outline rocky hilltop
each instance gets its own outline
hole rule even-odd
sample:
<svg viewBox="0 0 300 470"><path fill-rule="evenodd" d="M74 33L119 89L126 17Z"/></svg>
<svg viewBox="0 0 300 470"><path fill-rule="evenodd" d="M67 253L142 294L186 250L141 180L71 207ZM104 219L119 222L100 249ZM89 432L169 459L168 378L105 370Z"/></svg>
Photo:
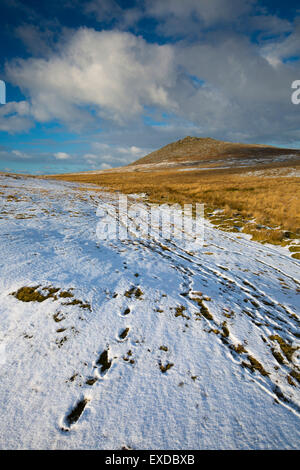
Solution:
<svg viewBox="0 0 300 470"><path fill-rule="evenodd" d="M180 166L191 165L196 166L204 163L213 164L223 162L230 165L236 163L241 164L243 160L246 165L251 160L255 160L250 163L266 163L272 161L299 160L300 154L300 150L273 147L264 145L236 143L222 141L207 137L204 138L187 136L185 138L169 144L151 153L129 165L132 166L143 165L166 166Z"/></svg>

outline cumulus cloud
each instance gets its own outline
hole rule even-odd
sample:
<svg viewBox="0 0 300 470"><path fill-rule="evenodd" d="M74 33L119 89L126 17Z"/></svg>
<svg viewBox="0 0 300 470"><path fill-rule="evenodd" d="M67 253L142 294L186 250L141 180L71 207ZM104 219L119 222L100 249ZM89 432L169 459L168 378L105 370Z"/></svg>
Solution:
<svg viewBox="0 0 300 470"><path fill-rule="evenodd" d="M275 68L261 55L260 46L250 42L247 38L224 33L218 37L214 35L208 35L205 42L191 45L185 44L178 45L176 58L189 73L202 79L205 83L193 91L188 92L188 88L193 88L192 84L179 87L178 98L182 115L204 129L209 134L229 138L235 140L241 136L245 139L266 140L288 139L291 131L296 132L299 125L299 110L290 104L291 93L290 89L293 78L300 70L299 63L291 66L282 62Z"/></svg>
<svg viewBox="0 0 300 470"><path fill-rule="evenodd" d="M45 56L15 61L7 64L6 71L8 79L23 90L29 102L11 103L0 110L0 129L7 130L13 126L16 132L29 128L34 120L38 122L59 121L76 130L83 127L106 131L108 143L95 141L83 153L83 159L90 165L118 166L135 160L154 148L186 133L232 140L250 140L285 143L294 139L299 140L299 108L291 103L291 84L300 74L300 62L294 58L300 55L299 20L287 21L258 8L258 3L253 0L213 0L209 2L200 0L146 0L127 10L128 22L133 24L146 17L156 19L162 35L182 35L165 46L148 42L140 36L119 30L98 30L83 28L63 35L53 48L45 48ZM115 26L121 27L117 20L124 12L119 1L93 0L84 4L85 11L108 23L115 18ZM143 127L141 122L147 112L153 112L156 118ZM30 31L24 27L19 32L30 45ZM251 32L257 33L257 41L252 41ZM238 28L239 21L243 21L243 33ZM164 121L161 126L154 121ZM108 128L115 138L110 137Z"/></svg>
<svg viewBox="0 0 300 470"><path fill-rule="evenodd" d="M118 121L122 121L133 117L142 111L144 105L164 107L175 107L169 97L168 90L172 83L172 76L171 71L173 60L173 52L171 47L149 44L141 38L125 32L109 31L103 31L99 32L92 29L82 28L76 32L67 43L62 43L58 52L47 59L41 59L35 58L15 61L7 66L6 73L12 83L19 86L30 99L32 116L38 121L45 122L55 118L68 123L80 120L86 121L90 114L82 110L85 106L98 115Z"/></svg>

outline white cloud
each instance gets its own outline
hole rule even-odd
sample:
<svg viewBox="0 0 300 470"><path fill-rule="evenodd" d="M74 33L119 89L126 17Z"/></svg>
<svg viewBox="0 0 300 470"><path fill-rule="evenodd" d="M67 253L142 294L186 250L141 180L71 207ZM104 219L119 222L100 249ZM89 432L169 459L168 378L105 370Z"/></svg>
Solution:
<svg viewBox="0 0 300 470"><path fill-rule="evenodd" d="M86 106L92 108L97 115L112 119L121 122L133 117L142 111L144 105L174 108L175 104L170 101L168 90L173 84L172 74L173 60L173 52L171 47L149 44L141 38L125 32L109 31L98 32L91 29L81 28L67 42L60 43L59 52L46 59L38 59L18 60L8 65L6 70L10 81L19 86L29 96L32 106L31 113L38 122L45 122L55 118L68 123L82 120L86 121L91 115L87 112L83 112L82 108Z"/></svg>
<svg viewBox="0 0 300 470"><path fill-rule="evenodd" d="M68 153L62 152L58 152L54 154L54 157L59 160L63 160L70 159L71 157Z"/></svg>
<svg viewBox="0 0 300 470"><path fill-rule="evenodd" d="M31 116L29 104L25 101L21 101L19 102L10 102L4 105L0 106L0 131L8 132L13 134L15 133L28 131L34 124Z"/></svg>
<svg viewBox="0 0 300 470"><path fill-rule="evenodd" d="M109 164L105 163L102 163L98 168L101 170L109 169L112 168Z"/></svg>
<svg viewBox="0 0 300 470"><path fill-rule="evenodd" d="M121 146L117 145L111 145L101 142L92 142L91 147L92 152L86 153L83 157L86 162L93 168L106 169L113 167L126 165L145 155L153 149L140 148L135 146L129 146L125 145Z"/></svg>
<svg viewBox="0 0 300 470"><path fill-rule="evenodd" d="M144 153L143 149L141 149L135 146L132 146L130 149L131 153L135 156L140 156Z"/></svg>
<svg viewBox="0 0 300 470"><path fill-rule="evenodd" d="M299 139L299 107L291 105L291 84L300 74L300 62L286 63L287 59L299 54L299 22L283 20L262 10L258 12L255 1L239 0L184 1L180 0L147 0L136 14L133 9L126 10L137 20L145 15L158 19L162 34L194 33L198 34L164 46L149 43L139 36L121 31L98 31L82 28L62 38L45 58L33 58L9 63L6 70L9 80L22 88L28 97L28 102L10 104L0 110L0 129L22 131L31 127L33 118L39 122L58 120L77 130L82 127L106 133L106 141L92 142L83 152L85 161L92 165L121 165L131 162L164 143L165 136L176 139L186 129L189 134L206 135L229 140L276 141ZM116 18L121 10L118 2L94 1L87 4L90 13L99 15L99 19ZM141 118L148 110L153 118L153 125L143 126ZM249 31L261 31L257 43L252 43ZM240 32L236 26L241 17L244 22ZM164 121L165 125L155 125L155 121ZM30 34L28 30L22 29L23 35ZM192 77L199 77L198 86ZM270 38L267 32L275 34Z"/></svg>
<svg viewBox="0 0 300 470"><path fill-rule="evenodd" d="M9 149L3 148L5 149L0 149L0 161L7 160L5 161L11 160L16 161L25 160L29 160L32 158L31 155L25 152L19 150L13 149Z"/></svg>
<svg viewBox="0 0 300 470"><path fill-rule="evenodd" d="M295 57L300 57L300 17L296 22L295 27L290 30L290 34L283 38L277 38L265 42L267 43L263 45L261 49L261 55L266 58L271 65L277 66L283 62L283 60L288 60Z"/></svg>
<svg viewBox="0 0 300 470"><path fill-rule="evenodd" d="M112 166L108 163L106 162L111 160L111 156L109 155L105 155L101 156L89 153L83 156L83 158L90 167L90 168L95 169L103 170L112 168ZM107 161L102 161L103 159Z"/></svg>
<svg viewBox="0 0 300 470"><path fill-rule="evenodd" d="M18 150L12 150L12 155L18 158L23 159L29 159L32 157L26 153L23 152Z"/></svg>
<svg viewBox="0 0 300 470"><path fill-rule="evenodd" d="M126 147L118 147L117 150L120 153L129 156L137 157L145 155L145 150L135 146L131 146L130 148Z"/></svg>

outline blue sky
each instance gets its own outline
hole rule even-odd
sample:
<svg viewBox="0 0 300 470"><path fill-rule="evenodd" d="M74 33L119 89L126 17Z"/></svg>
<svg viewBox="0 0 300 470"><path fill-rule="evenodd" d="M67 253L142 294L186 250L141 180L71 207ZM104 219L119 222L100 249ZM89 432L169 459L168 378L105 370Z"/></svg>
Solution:
<svg viewBox="0 0 300 470"><path fill-rule="evenodd" d="M300 7L297 1L251 0L130 0L54 0L41 2L37 0L0 0L0 78L7 84L7 103L0 106L0 170L30 173L48 173L103 169L127 164L157 148L187 135L208 136L224 140L271 144L296 148L300 147L300 107L291 103L291 83L300 78Z"/></svg>

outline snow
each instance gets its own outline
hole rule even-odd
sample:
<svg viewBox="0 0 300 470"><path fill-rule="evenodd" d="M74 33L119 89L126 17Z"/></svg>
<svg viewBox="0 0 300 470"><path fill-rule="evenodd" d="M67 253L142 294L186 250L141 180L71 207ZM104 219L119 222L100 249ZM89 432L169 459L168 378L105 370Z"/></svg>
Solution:
<svg viewBox="0 0 300 470"><path fill-rule="evenodd" d="M196 167L186 168L181 168L177 170L180 171L199 171L210 170L223 169L229 168L231 167L225 166L209 167L200 167L194 166Z"/></svg>
<svg viewBox="0 0 300 470"><path fill-rule="evenodd" d="M98 206L107 208L111 213L118 202L117 195L73 184L40 179L0 175L0 404L1 408L0 441L1 449L168 449L297 449L300 442L300 405L299 384L294 377L288 382L287 377L292 370L299 373L300 361L299 349L288 358L283 354L275 335L294 348L299 347L299 305L300 277L299 262L276 248L258 244L236 234L218 231L206 221L204 243L189 245L157 239L99 240L96 235ZM26 286L43 288L56 287L59 293L41 302L23 302L12 294ZM87 404L78 420L72 424L68 417L82 399ZM102 374L98 359L103 351L108 351L109 368ZM251 368L249 356L255 358L269 375ZM72 298L58 297L61 291L72 292ZM283 356L283 364L275 359L272 349ZM239 354L232 349L242 344L246 351ZM143 293L139 296L129 292L132 286ZM165 374L159 368L168 364L173 364ZM128 336L121 340L119 335L128 327ZM97 379L93 385L86 384L87 379ZM82 303L68 305L74 298Z"/></svg>
<svg viewBox="0 0 300 470"><path fill-rule="evenodd" d="M286 168L275 168L262 170L258 170L250 171L246 173L243 174L246 176L253 176L274 177L300 177L300 170L295 167L288 167Z"/></svg>

